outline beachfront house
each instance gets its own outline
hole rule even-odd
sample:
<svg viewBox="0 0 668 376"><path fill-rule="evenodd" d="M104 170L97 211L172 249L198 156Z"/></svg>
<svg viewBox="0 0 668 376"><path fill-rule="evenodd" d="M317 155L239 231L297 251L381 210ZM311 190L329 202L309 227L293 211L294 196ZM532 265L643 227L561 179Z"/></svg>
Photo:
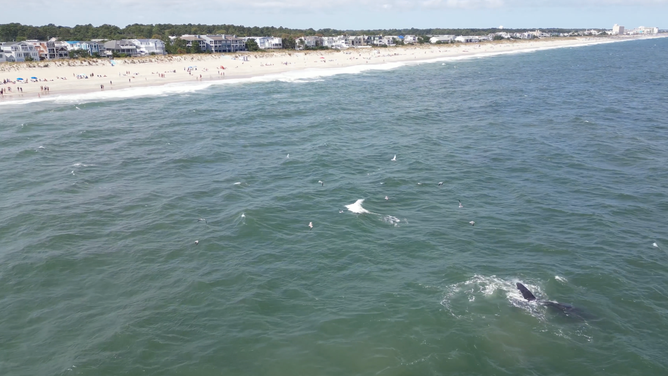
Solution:
<svg viewBox="0 0 668 376"><path fill-rule="evenodd" d="M29 44L33 45L33 46L37 52L39 57L39 60L46 60L48 57L47 41L29 40L24 41Z"/></svg>
<svg viewBox="0 0 668 376"><path fill-rule="evenodd" d="M413 44L418 43L418 37L415 35L405 35L404 37L403 35L403 40L404 44Z"/></svg>
<svg viewBox="0 0 668 376"><path fill-rule="evenodd" d="M259 48L263 50L272 49L283 49L282 42L282 38L274 37L248 37L243 40L254 39L257 44Z"/></svg>
<svg viewBox="0 0 668 376"><path fill-rule="evenodd" d="M51 38L50 40L46 42L47 48L47 59L51 60L56 59L65 59L69 58L68 43L64 41L59 41L55 38Z"/></svg>
<svg viewBox="0 0 668 376"><path fill-rule="evenodd" d="M97 56L102 55L105 48L104 45L97 42L89 41L66 41L68 51L76 51L80 50L87 51L89 56Z"/></svg>
<svg viewBox="0 0 668 376"><path fill-rule="evenodd" d="M7 61L5 55L1 50L0 52L0 63L3 63Z"/></svg>
<svg viewBox="0 0 668 376"><path fill-rule="evenodd" d="M454 35L440 35L436 36L433 36L429 39L431 44L443 43L452 43L456 40Z"/></svg>
<svg viewBox="0 0 668 376"><path fill-rule="evenodd" d="M34 46L28 43L24 42L4 42L0 44L0 51L4 53L7 62L22 62L28 60L39 61L39 55L37 51Z"/></svg>
<svg viewBox="0 0 668 376"><path fill-rule="evenodd" d="M191 48L193 45L193 43L197 43L199 46L201 51L216 51L209 49L216 45L213 42L209 41L209 43L203 38L198 35L191 35L185 34L178 38L186 41L186 47Z"/></svg>
<svg viewBox="0 0 668 376"><path fill-rule="evenodd" d="M371 44L371 37L369 36L346 36L344 37L343 37L347 46L355 48L357 47L366 46Z"/></svg>
<svg viewBox="0 0 668 376"><path fill-rule="evenodd" d="M397 37L395 36L387 36L377 35L371 37L371 43L372 45L381 46L394 46L396 42L394 42Z"/></svg>
<svg viewBox="0 0 668 376"><path fill-rule="evenodd" d="M145 55L166 55L165 45L163 41L159 39L129 39L128 41L136 46L138 55L142 56Z"/></svg>
<svg viewBox="0 0 668 376"><path fill-rule="evenodd" d="M322 37L322 46L329 48L336 49L346 49L350 47L350 46L346 37L342 36L338 36L334 37Z"/></svg>
<svg viewBox="0 0 668 376"><path fill-rule="evenodd" d="M302 37L296 38L296 50L307 49L312 49L323 45L323 38L316 36L306 36Z"/></svg>
<svg viewBox="0 0 668 376"><path fill-rule="evenodd" d="M137 48L134 44L127 40L112 40L104 43L104 55L108 56L112 56L115 54L119 55L132 56L130 57L138 56Z"/></svg>
<svg viewBox="0 0 668 376"><path fill-rule="evenodd" d="M184 35L179 38L188 41L187 45L188 47L192 46L192 43L199 43L201 50L214 53L220 53L246 51L245 40L242 38L238 38L234 36L222 34L216 35Z"/></svg>

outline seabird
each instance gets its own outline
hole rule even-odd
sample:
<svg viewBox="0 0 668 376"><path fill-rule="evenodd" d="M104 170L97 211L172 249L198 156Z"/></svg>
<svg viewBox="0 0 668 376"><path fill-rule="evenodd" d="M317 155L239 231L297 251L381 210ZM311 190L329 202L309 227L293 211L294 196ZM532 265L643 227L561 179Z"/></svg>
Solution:
<svg viewBox="0 0 668 376"><path fill-rule="evenodd" d="M197 239L195 242L195 245L198 245L199 243L199 242Z"/></svg>
<svg viewBox="0 0 668 376"><path fill-rule="evenodd" d="M311 230L313 227L312 221L311 223L310 221L308 225Z"/></svg>
<svg viewBox="0 0 668 376"><path fill-rule="evenodd" d="M460 200L459 202L459 208L463 208L463 206Z"/></svg>
<svg viewBox="0 0 668 376"><path fill-rule="evenodd" d="M396 155L394 155L394 157L390 160L392 161L396 161L397 159L396 160Z"/></svg>
<svg viewBox="0 0 668 376"><path fill-rule="evenodd" d="M289 158L289 154L290 156L289 152L286 157L287 158Z"/></svg>
<svg viewBox="0 0 668 376"><path fill-rule="evenodd" d="M389 198L388 196L385 196L385 199L386 201L390 199Z"/></svg>
<svg viewBox="0 0 668 376"><path fill-rule="evenodd" d="M321 184L321 186L324 186L324 182L320 180L317 182Z"/></svg>
<svg viewBox="0 0 668 376"><path fill-rule="evenodd" d="M438 185L438 186L442 186L443 184L443 182L439 182Z"/></svg>
<svg viewBox="0 0 668 376"><path fill-rule="evenodd" d="M473 221L468 222L473 226L475 225L475 222Z"/></svg>
<svg viewBox="0 0 668 376"><path fill-rule="evenodd" d="M241 218L245 218L246 217L244 212L243 214L242 212L241 217Z"/></svg>
<svg viewBox="0 0 668 376"><path fill-rule="evenodd" d="M656 242L655 243L654 241L653 246L658 248L658 246Z"/></svg>
<svg viewBox="0 0 668 376"><path fill-rule="evenodd" d="M206 223L207 223L206 219L202 218L200 218L199 217L198 222L202 222L202 221Z"/></svg>

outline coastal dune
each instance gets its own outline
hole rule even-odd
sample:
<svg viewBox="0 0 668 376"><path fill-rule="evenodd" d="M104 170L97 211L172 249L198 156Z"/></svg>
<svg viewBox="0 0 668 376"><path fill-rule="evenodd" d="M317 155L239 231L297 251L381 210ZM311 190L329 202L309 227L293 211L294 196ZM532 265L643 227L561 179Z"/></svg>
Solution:
<svg viewBox="0 0 668 376"><path fill-rule="evenodd" d="M339 68L372 64L419 62L450 58L461 58L546 49L580 46L636 39L629 37L604 37L600 38L560 38L520 41L501 41L465 44L416 45L387 48L353 48L345 50L322 50L262 52L247 52L232 54L207 54L152 56L129 58L63 60L0 64L0 87L4 92L0 100L44 99L48 97L199 81L225 80L265 76L301 70Z"/></svg>

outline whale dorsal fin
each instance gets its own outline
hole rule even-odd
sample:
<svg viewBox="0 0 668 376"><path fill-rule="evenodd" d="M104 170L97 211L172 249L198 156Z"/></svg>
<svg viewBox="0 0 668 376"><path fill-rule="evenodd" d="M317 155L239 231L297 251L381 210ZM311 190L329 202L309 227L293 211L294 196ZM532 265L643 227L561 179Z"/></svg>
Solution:
<svg viewBox="0 0 668 376"><path fill-rule="evenodd" d="M526 300L531 301L536 300L536 297L522 284L518 282L516 285L518 289L519 289L523 296Z"/></svg>

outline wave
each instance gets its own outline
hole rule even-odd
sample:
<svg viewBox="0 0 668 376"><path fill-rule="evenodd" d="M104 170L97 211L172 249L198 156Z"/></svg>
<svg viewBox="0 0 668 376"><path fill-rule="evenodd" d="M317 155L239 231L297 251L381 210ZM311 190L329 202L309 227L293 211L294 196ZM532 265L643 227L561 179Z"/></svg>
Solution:
<svg viewBox="0 0 668 376"><path fill-rule="evenodd" d="M323 81L323 78L339 75L355 75L373 71L388 71L407 66L478 59L511 54L529 53L543 50L591 46L597 44L621 42L630 40L608 40L595 43L584 43L572 45L542 46L520 50L471 53L470 55L450 56L385 63L363 64L351 66L334 68L310 68L274 74L241 78L231 78L214 81L180 82L155 86L144 86L115 90L73 94L51 95L41 98L19 99L0 102L0 106L7 105L21 105L39 102L52 102L58 104L85 103L92 102L122 100L140 97L157 97L192 93L204 90L214 86L219 86L239 84L272 82L303 83Z"/></svg>

